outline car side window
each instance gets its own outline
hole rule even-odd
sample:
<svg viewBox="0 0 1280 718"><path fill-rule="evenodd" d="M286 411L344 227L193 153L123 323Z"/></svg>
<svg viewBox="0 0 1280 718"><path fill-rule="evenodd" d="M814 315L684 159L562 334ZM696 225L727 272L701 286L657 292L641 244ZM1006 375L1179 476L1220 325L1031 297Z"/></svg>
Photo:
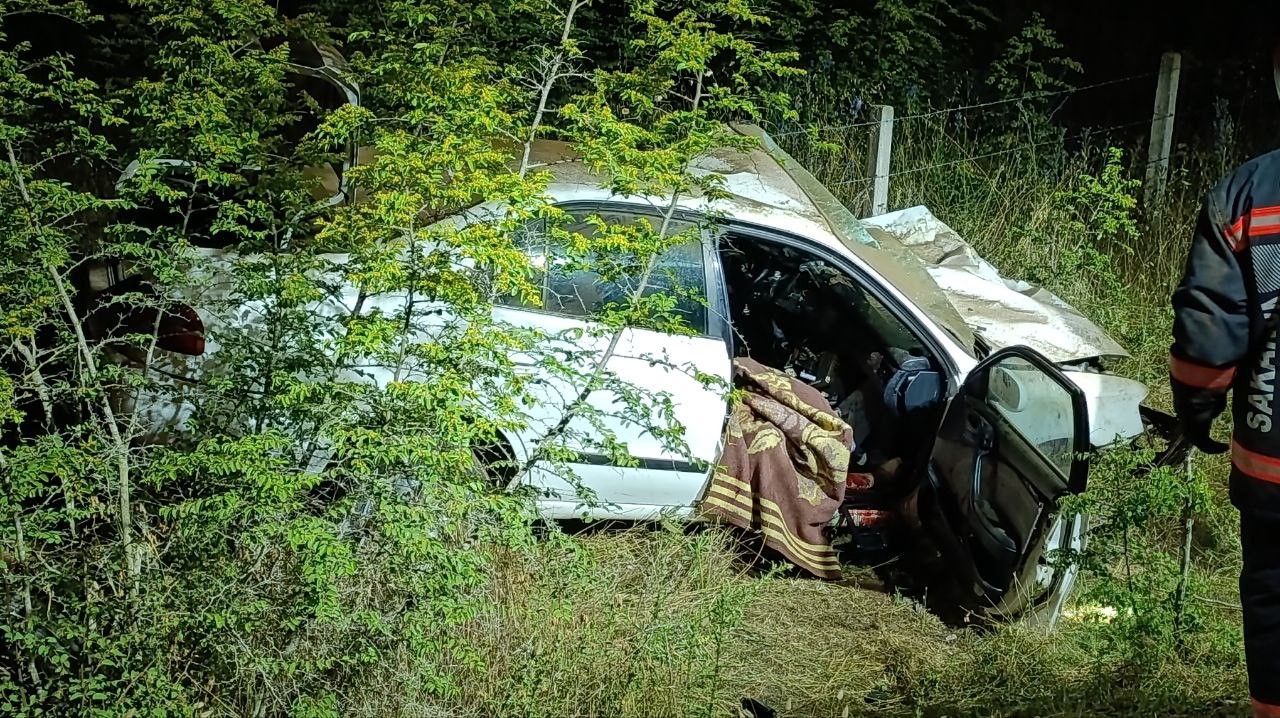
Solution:
<svg viewBox="0 0 1280 718"><path fill-rule="evenodd" d="M670 294L676 299L673 313L681 317L690 328L699 333L706 334L708 314L706 304L707 289L705 260L701 238L695 239L670 248L659 256L649 276L644 279L642 270L609 280L579 263L569 263L563 252L549 242L541 222L528 226L518 239L535 266L541 270L542 310L575 317L591 317L611 305L626 303L644 281L641 296L648 297L657 294ZM641 215L614 212L601 216L609 225L643 221L656 223L657 219ZM586 221L575 221L565 227L568 231L590 237L595 233L595 225ZM694 226L688 223L676 223L670 229L671 234L688 231ZM520 305L514 300L503 300L508 305Z"/></svg>
<svg viewBox="0 0 1280 718"><path fill-rule="evenodd" d="M1075 459L1073 451L1076 444L1075 409L1073 396L1065 388L1025 359L1015 356L1004 359L991 367L987 375L987 402L1019 433L1041 452L1045 459L1065 477L1070 477Z"/></svg>

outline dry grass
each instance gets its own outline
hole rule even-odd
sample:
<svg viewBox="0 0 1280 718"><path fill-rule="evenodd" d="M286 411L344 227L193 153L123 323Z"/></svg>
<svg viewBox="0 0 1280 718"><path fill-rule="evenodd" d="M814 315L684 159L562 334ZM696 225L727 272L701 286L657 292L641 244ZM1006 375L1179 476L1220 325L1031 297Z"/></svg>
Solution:
<svg viewBox="0 0 1280 718"><path fill-rule="evenodd" d="M950 628L914 603L869 590L808 580L746 574L730 535L716 529L690 534L671 528L660 530L639 529L546 543L520 562L507 561L488 589L490 609L467 629L480 661L448 665L462 690L453 698L365 710L368 714L438 716L734 716L741 695L762 700L784 716L942 716L1244 715L1241 705L1221 698L1241 694L1239 674L1200 675L1192 661L1137 666L1105 651L1105 625L1076 622L1051 635L1017 624L990 631Z"/></svg>

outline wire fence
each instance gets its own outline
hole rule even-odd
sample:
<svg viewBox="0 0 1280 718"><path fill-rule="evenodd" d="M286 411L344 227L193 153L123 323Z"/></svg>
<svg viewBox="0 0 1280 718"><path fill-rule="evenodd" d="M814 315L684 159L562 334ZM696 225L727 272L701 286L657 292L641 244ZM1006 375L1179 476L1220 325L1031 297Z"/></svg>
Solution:
<svg viewBox="0 0 1280 718"><path fill-rule="evenodd" d="M1070 147L1099 137L1112 141L1117 133L1144 127L1150 128L1150 142L1138 167L1161 178L1167 175L1171 152L1168 148L1177 114L1176 97L1178 84L1197 74L1209 82L1217 66L1199 65L1181 68L1180 56L1166 54L1160 70L1112 78L1077 87L1029 92L1004 98L920 111L900 116L795 128L775 127L770 134L785 145L834 190L853 203L869 203L874 211L884 211L889 193L887 180L947 168L976 165L991 159L1032 153L1045 147ZM970 115L1029 102L1062 97L1060 108L1073 97L1106 89L1136 94L1138 88L1168 103L1138 117L1097 127L1084 127L1072 133L1029 131L1025 141L1012 146L972 153L990 140L974 129L982 125L968 120ZM946 142L959 151L968 144L970 154L951 158L918 132L914 123L941 118L953 119L964 135L941 132L935 142ZM915 156L905 159L893 142L885 143L882 138L887 131L890 137L910 133L915 141L909 144ZM1113 116L1123 103L1108 102L1105 96L1097 105ZM837 142L844 150L833 155L828 144L824 146L813 142ZM1136 135L1125 138L1123 144L1131 147L1140 141ZM910 166L885 172L906 159ZM1008 141L1010 132L1000 132L1001 141ZM835 133L843 133L838 139L830 136Z"/></svg>
<svg viewBox="0 0 1280 718"><path fill-rule="evenodd" d="M1064 96L1069 97L1100 88L1109 87L1140 80L1151 80L1159 75L1155 71L1093 83L1085 86L1046 91L1041 91L984 102L945 108L896 117L894 123L952 115L1035 100ZM787 137L811 134L818 132L845 130L877 126L881 123L877 120L871 120L844 124L816 125L806 128L772 133L774 137Z"/></svg>
<svg viewBox="0 0 1280 718"><path fill-rule="evenodd" d="M1145 118L1140 120L1113 125L1102 128L1092 128L1072 134L1034 142L1025 143L1009 148L968 156L954 160L915 167L909 169L893 171L884 176L891 178L925 172L930 170L974 163L985 159L1022 153L1038 148L1072 142L1095 136L1104 136L1121 130L1150 125L1151 119ZM832 187L838 187L870 183L876 180L874 176L827 183ZM1164 116L1172 118L1172 114Z"/></svg>

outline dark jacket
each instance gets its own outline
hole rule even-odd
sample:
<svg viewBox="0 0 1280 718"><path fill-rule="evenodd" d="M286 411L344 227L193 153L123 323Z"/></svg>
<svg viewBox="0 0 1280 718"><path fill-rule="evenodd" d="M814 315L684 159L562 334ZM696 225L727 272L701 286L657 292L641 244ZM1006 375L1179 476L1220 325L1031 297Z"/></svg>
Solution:
<svg viewBox="0 0 1280 718"><path fill-rule="evenodd" d="M1276 400L1276 306L1280 291L1280 150L1250 161L1220 183L1207 196L1198 219L1183 279L1172 298L1175 315L1170 370L1176 412L1189 433L1206 432L1209 423L1225 408L1228 389L1234 390L1233 413L1235 424L1231 449L1233 467L1232 494L1238 505L1262 500L1266 511L1280 513L1280 421Z"/></svg>

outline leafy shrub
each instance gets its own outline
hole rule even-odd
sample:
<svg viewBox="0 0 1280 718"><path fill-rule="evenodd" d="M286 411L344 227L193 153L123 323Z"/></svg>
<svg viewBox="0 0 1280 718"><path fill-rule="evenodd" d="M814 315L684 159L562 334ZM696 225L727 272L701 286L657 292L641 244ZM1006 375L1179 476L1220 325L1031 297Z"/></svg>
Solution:
<svg viewBox="0 0 1280 718"><path fill-rule="evenodd" d="M616 437L575 434L575 419L600 426L587 397L610 390L623 399L619 412L678 449L683 437L666 404L628 388L603 368L627 325L682 330L666 296L646 297L642 286L596 318L609 349L583 364L561 358L551 336L498 323L491 308L503 297L530 297L537 271L518 242L528 225L541 221L572 262L629 260L609 271L649 273L655 254L684 239L669 230L673 200L660 227L575 233L545 195L549 175L530 163L528 146L548 132L575 141L590 166L623 191L669 196L718 190L689 166L708 147L746 144L716 118L752 116L781 96L754 89L758 82L786 72L785 60L718 29L717 23L762 23L746 2L711 3L669 17L650 1L630 5L638 63L588 75L574 39L576 0L561 15L529 2L393 2L326 26L321 3L302 16L284 17L262 0L201 4L138 0L131 15L95 18L80 3L0 4L0 24L18 12L70 13L128 61L129 73L91 82L62 54L7 38L0 51L0 73L14 97L0 109L2 276L6 373L0 543L6 547L0 705L20 714L344 715L379 692L391 663L414 668L399 685L416 696L448 701L461 693L458 667L485 659L461 629L483 614L484 591L497 554L520 556L533 545L533 515L526 496L498 492L476 468L475 450L525 422L530 379L516 361L522 355L573 384L579 393L521 466L562 463L584 448L626 455ZM362 101L330 109L299 93L293 53L300 36L344 36ZM208 355L188 360L157 350L179 302L202 312ZM310 168L346 157L356 147L373 148L373 159L342 169L349 202L320 197ZM535 30L536 52L501 55L512 28ZM471 223L436 222L482 202L499 211ZM93 294L93 276L106 268L124 275L116 293ZM151 32L112 31L145 13Z"/></svg>

